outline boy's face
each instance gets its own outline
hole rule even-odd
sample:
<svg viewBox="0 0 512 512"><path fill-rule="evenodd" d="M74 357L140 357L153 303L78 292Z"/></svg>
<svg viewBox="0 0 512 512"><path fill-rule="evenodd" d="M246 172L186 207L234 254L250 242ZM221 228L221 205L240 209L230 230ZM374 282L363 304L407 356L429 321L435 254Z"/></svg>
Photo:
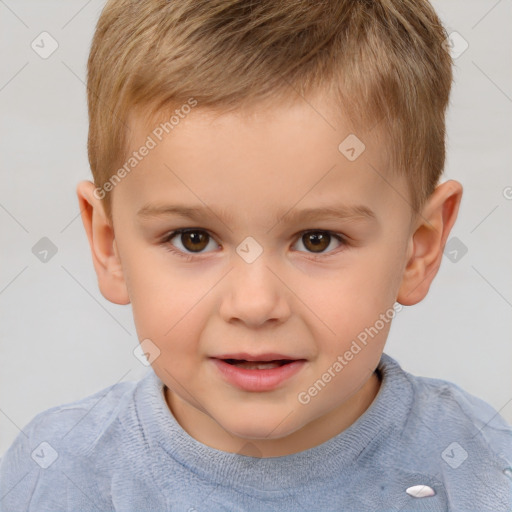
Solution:
<svg viewBox="0 0 512 512"><path fill-rule="evenodd" d="M333 121L330 106L317 100L314 107L302 100L292 107L261 109L248 118L236 113L215 117L197 107L160 141L151 133L156 126L144 126L134 117L132 124L132 150L141 147L150 135L157 144L115 188L113 210L114 250L121 263L115 279L122 280L131 303L139 341L148 339L161 351L151 366L167 387L166 401L180 424L197 440L221 450L244 453L249 439L252 451L262 456L276 456L303 450L325 441L354 422L373 401L381 383L374 371L382 354L408 258L412 255L411 212L405 179L396 179L386 167L386 149L374 131L360 136L367 148L352 162L337 147L352 131L349 125ZM241 372L218 357L242 353L258 356L270 353L300 361L288 377L278 382L258 381L257 371L279 375L286 370L248 370L249 378L236 383L227 378L221 367ZM300 212L325 209L347 209L347 215L307 214ZM178 207L198 209L191 218L169 211ZM187 228L191 233L168 238L173 231ZM107 298L109 286L105 280L101 290Z"/></svg>

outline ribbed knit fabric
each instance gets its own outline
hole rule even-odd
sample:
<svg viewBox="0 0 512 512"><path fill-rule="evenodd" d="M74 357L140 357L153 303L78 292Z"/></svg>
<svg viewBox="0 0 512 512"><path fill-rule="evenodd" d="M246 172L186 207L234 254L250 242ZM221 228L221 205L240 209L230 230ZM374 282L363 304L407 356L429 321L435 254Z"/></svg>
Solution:
<svg viewBox="0 0 512 512"><path fill-rule="evenodd" d="M35 511L175 511L180 512L251 511L345 511L407 511L512 512L512 429L491 406L446 381L417 377L403 371L396 360L383 353L378 369L383 380L379 393L365 413L350 427L319 446L289 456L258 458L224 452L209 447L191 437L176 421L165 402L162 383L151 368L140 381L118 383L81 400L52 408L35 416L23 430L0 461L0 512ZM406 490L416 486L425 491L431 489L431 496L415 497L419 490Z"/></svg>

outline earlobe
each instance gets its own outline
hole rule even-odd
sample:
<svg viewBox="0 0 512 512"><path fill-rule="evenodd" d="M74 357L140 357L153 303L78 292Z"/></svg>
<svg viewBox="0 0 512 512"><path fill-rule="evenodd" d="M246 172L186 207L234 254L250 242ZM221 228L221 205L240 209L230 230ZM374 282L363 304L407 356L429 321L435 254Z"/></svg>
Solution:
<svg viewBox="0 0 512 512"><path fill-rule="evenodd" d="M114 231L105 213L101 200L94 196L95 184L89 181L82 181L77 186L76 190L82 219L89 243L94 267L97 275L99 288L103 296L111 302L122 305L130 303L128 292L114 236Z"/></svg>
<svg viewBox="0 0 512 512"><path fill-rule="evenodd" d="M450 232L456 220L462 196L462 186L458 181L450 180L438 186L426 203L419 216L409 242L408 249L408 257L396 301L403 305L413 305L423 300L427 294L431 284L440 267L444 249Z"/></svg>

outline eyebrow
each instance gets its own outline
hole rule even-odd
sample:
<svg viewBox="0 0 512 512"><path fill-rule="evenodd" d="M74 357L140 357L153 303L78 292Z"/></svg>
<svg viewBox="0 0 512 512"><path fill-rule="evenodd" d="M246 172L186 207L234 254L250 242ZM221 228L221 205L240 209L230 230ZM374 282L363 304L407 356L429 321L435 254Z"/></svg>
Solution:
<svg viewBox="0 0 512 512"><path fill-rule="evenodd" d="M374 222L377 220L376 215L371 209L364 205L337 205L314 208L308 208L300 210L292 209L279 212L275 220L277 222L286 217L288 222L295 223L303 221L311 221L325 219L360 221L370 221ZM209 217L213 214L224 222L231 223L235 217L226 210L215 212L210 208L206 206L189 206L180 204L170 205L158 205L146 204L137 213L137 217L144 219L165 216L177 216L197 221L203 220L205 217Z"/></svg>

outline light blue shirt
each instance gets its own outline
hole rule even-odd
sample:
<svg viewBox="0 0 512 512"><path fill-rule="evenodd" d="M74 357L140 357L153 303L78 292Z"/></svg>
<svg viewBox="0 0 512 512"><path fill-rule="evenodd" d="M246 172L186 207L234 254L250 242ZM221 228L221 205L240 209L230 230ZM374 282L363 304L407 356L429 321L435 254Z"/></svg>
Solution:
<svg viewBox="0 0 512 512"><path fill-rule="evenodd" d="M383 353L379 367L382 383L379 393L367 411L352 426L320 445L289 456L258 458L223 452L204 445L187 434L176 421L165 402L162 383L152 369L138 382L121 382L75 402L52 408L35 416L18 436L0 462L0 512L35 511L171 511L188 512L237 511L345 511L409 511L512 512L512 429L492 407L449 382L414 376L404 371L394 359Z"/></svg>

